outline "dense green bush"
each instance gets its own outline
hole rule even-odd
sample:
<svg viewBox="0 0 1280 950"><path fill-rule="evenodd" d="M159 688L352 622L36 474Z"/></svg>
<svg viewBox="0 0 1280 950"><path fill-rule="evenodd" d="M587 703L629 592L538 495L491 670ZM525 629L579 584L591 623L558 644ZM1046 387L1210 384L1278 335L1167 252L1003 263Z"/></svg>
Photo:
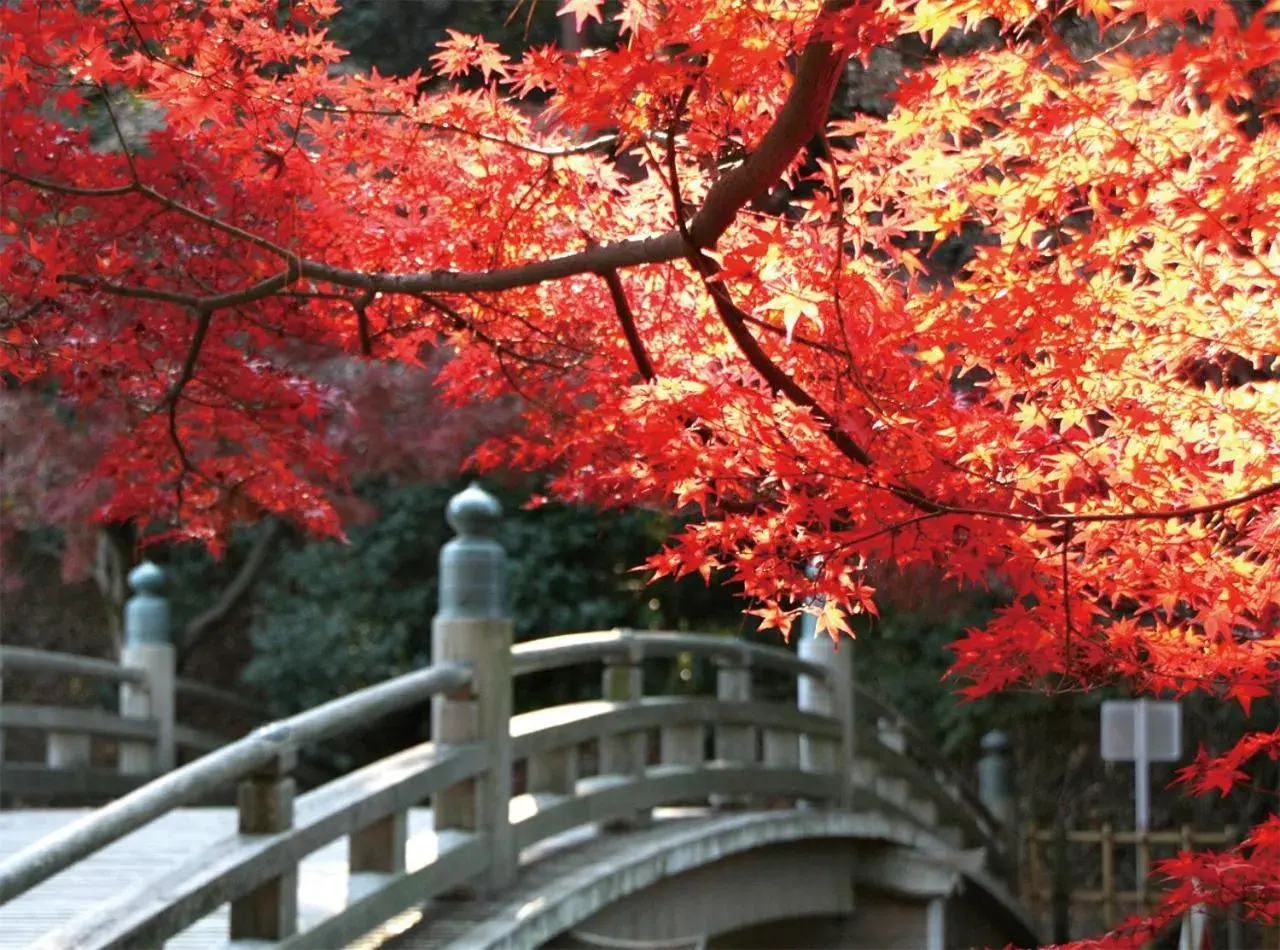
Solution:
<svg viewBox="0 0 1280 950"><path fill-rule="evenodd" d="M453 535L443 516L448 499L465 484L399 485L373 480L361 486L359 494L379 512L374 520L350 528L348 543L293 540L284 544L257 588L252 629L253 657L242 675L245 683L257 689L282 712L300 709L430 662L430 630L437 603L439 550ZM492 489L505 508L499 538L509 556L509 599L519 641L561 632L625 626L738 630L742 607L725 588L707 588L699 577L645 587L642 575L630 569L659 547L670 525L664 517L640 510L604 513L561 504L521 511L528 490ZM562 701L588 695L595 686L558 675L533 684L543 701Z"/></svg>

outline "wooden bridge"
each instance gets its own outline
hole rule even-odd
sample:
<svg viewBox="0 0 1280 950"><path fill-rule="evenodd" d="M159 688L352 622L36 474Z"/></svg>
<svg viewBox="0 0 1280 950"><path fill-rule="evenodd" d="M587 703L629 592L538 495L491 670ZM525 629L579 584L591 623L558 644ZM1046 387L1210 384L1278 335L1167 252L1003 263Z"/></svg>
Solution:
<svg viewBox="0 0 1280 950"><path fill-rule="evenodd" d="M557 636L515 645L504 605L504 554L493 538L497 504L474 486L453 499L448 516L459 536L441 551L441 606L433 627L434 664L271 724L177 766L177 750L194 737L174 720L172 660L154 576L143 572L125 665L136 671L118 717L52 709L0 713L0 728L45 729L48 749L44 764L5 765L0 777L23 775L27 790L91 792L97 780L138 786L99 809L24 809L0 813L0 948L210 947L605 948L652 950L713 946L717 937L786 919L829 917L828 936L789 937L790 948L1035 946L1034 930L1007 887L1014 869L1002 825L947 769L900 715L853 682L852 665L822 637L804 643L807 656L720 636L619 630ZM389 715L429 703L432 739L326 781L299 774L299 756L325 742L370 731ZM544 670L603 668L601 698L512 715L513 680ZM716 667L716 696L645 696L642 675L646 662L680 657L711 660ZM122 741L115 772L92 766L87 733ZM0 662L76 668L75 659L10 649ZM764 699L769 677L794 684L785 701ZM234 794L234 808L207 804Z"/></svg>

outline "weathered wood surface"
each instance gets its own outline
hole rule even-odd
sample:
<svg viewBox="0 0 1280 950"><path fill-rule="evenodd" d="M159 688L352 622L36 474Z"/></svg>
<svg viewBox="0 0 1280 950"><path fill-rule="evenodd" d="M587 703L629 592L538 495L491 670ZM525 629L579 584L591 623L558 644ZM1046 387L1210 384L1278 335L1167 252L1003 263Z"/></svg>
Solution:
<svg viewBox="0 0 1280 950"><path fill-rule="evenodd" d="M111 900L174 867L200 849L236 831L236 812L229 808L191 808L170 813L0 907L0 950L26 947L38 937L102 901ZM300 867L299 912L302 928L317 923L345 906L347 889L347 838L342 838L305 859ZM0 812L0 856L10 855L86 813L86 808ZM228 909L224 907L165 944L169 950L199 950L226 945L228 934ZM435 842L430 809L414 809L409 818L408 865L413 868L428 862L434 854Z"/></svg>

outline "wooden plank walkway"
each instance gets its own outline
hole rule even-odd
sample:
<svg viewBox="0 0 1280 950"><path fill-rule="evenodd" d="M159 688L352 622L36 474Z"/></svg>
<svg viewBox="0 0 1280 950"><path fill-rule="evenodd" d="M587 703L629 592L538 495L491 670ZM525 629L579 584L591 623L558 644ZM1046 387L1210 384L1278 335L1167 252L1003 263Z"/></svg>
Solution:
<svg viewBox="0 0 1280 950"><path fill-rule="evenodd" d="M40 936L96 906L161 876L168 870L206 846L236 831L236 810L229 808L197 808L178 810L129 835L0 908L0 950L25 948ZM317 851L302 862L299 874L299 917L303 928L313 925L345 906L347 884L346 837ZM0 812L0 856L8 856L87 813L88 809L52 809ZM228 931L228 909L224 907L165 944L172 950L199 950L226 945ZM431 809L413 809L409 822L408 863L411 868L422 866L434 858L435 846Z"/></svg>

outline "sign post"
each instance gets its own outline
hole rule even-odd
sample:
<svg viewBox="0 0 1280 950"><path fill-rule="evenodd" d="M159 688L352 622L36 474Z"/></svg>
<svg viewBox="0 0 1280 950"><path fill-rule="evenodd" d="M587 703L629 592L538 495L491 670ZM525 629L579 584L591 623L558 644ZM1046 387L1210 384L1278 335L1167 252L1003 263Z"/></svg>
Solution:
<svg viewBox="0 0 1280 950"><path fill-rule="evenodd" d="M1134 746L1135 830L1140 834L1149 830L1150 789L1150 763L1148 702L1145 698L1137 700L1134 706Z"/></svg>
<svg viewBox="0 0 1280 950"><path fill-rule="evenodd" d="M1101 709L1101 756L1106 761L1125 761L1134 762L1135 830L1140 837L1150 828L1150 765L1154 762L1174 762L1181 758L1181 728L1180 705L1174 701L1138 700L1104 700ZM1143 891L1147 869L1142 861L1137 861L1137 891Z"/></svg>

